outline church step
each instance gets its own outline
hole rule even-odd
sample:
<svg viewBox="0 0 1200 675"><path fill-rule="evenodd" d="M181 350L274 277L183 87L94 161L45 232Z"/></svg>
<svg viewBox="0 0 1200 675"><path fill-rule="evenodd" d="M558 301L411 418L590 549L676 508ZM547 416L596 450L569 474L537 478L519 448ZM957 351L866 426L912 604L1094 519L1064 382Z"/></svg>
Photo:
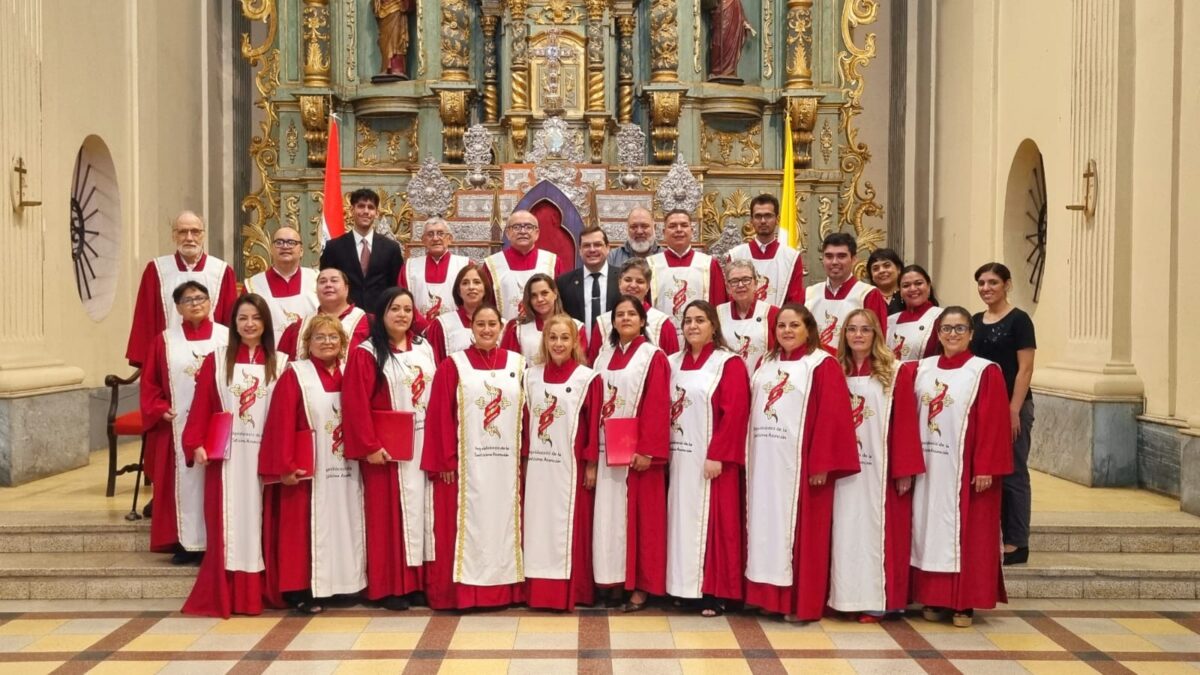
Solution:
<svg viewBox="0 0 1200 675"><path fill-rule="evenodd" d="M41 523L30 518L20 519L11 518L15 514L5 514L5 522L0 524L0 553L136 552L149 550L149 520L127 521L109 514L96 515L65 513L48 517L43 515Z"/></svg>
<svg viewBox="0 0 1200 675"><path fill-rule="evenodd" d="M1099 553L1033 552L1027 565L1004 567L1005 583L1011 598L1129 599L1195 599L1200 597L1200 554L1182 553Z"/></svg>
<svg viewBox="0 0 1200 675"><path fill-rule="evenodd" d="M100 599L185 598L191 588L197 570L196 566L177 566L170 564L168 555L143 552L63 552L57 553L0 553L0 599Z"/></svg>
<svg viewBox="0 0 1200 675"><path fill-rule="evenodd" d="M1181 512L1052 512L1034 514L1030 532L1029 550L1037 552L1152 553L1200 553L1200 518Z"/></svg>

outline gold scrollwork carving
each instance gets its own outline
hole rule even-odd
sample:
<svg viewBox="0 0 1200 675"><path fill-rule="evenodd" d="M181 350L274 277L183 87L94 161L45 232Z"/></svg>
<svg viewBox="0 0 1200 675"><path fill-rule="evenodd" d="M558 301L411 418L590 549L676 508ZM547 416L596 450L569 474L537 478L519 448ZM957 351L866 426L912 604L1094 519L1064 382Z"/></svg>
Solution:
<svg viewBox="0 0 1200 675"><path fill-rule="evenodd" d="M328 53L329 36L328 32L329 22L329 13L328 0L303 0L304 4L302 12L302 40L304 57L303 70L303 85L311 87L324 87L330 85L331 60Z"/></svg>
<svg viewBox="0 0 1200 675"><path fill-rule="evenodd" d="M287 152L289 156L289 160L294 164L298 151L298 134L293 118L289 123L285 138Z"/></svg>
<svg viewBox="0 0 1200 675"><path fill-rule="evenodd" d="M534 22L539 25L554 25L577 24L581 22L583 15L578 9L572 6L568 0L548 0L547 4L535 17Z"/></svg>
<svg viewBox="0 0 1200 675"><path fill-rule="evenodd" d="M523 162L528 141L528 117L525 115L511 115L508 119L510 130L510 139L513 149L513 154L514 158L518 163Z"/></svg>
<svg viewBox="0 0 1200 675"><path fill-rule="evenodd" d="M499 120L498 65L495 35L498 22L498 17L494 15L485 15L480 18L484 41L484 121L492 125Z"/></svg>
<svg viewBox="0 0 1200 675"><path fill-rule="evenodd" d="M702 120L701 127L701 163L722 166L755 167L761 164L761 122L756 122L744 131L722 131L714 129ZM717 147L715 156L711 151L711 146L714 142ZM738 154L734 155L734 146L738 146Z"/></svg>
<svg viewBox="0 0 1200 675"><path fill-rule="evenodd" d="M787 75L786 88L809 88L813 86L811 69L812 37L813 24L812 17L812 0L788 0L786 21L788 29L786 40L787 50L785 69ZM861 0L846 0L848 5Z"/></svg>
<svg viewBox="0 0 1200 675"><path fill-rule="evenodd" d="M288 226L299 231L299 196L295 194L291 194L284 198L283 202L284 212L283 221Z"/></svg>
<svg viewBox="0 0 1200 675"><path fill-rule="evenodd" d="M462 138L466 130L467 118L467 102L468 90L444 90L439 92L439 115L442 123L444 143L443 148L443 156L446 161L454 163L461 161L463 156Z"/></svg>
<svg viewBox="0 0 1200 675"><path fill-rule="evenodd" d="M825 237L834 232L832 221L833 203L832 199L826 195L819 196L818 204L819 232L822 242Z"/></svg>
<svg viewBox="0 0 1200 675"><path fill-rule="evenodd" d="M416 33L417 78L421 78L425 76L426 72L425 46L425 32L423 28L424 0L415 0L415 24L417 28Z"/></svg>
<svg viewBox="0 0 1200 675"><path fill-rule="evenodd" d="M277 31L277 18L275 0L241 0L242 12L244 17L250 21L261 21L266 25L267 33L262 43L257 46L253 46L248 32L242 34L241 52L252 67L257 66L260 60L274 44Z"/></svg>
<svg viewBox="0 0 1200 675"><path fill-rule="evenodd" d="M678 123L680 115L681 95L680 91L652 91L650 95L651 111L651 138L654 144L654 155L657 162L662 163L669 163L675 160L675 144L679 135Z"/></svg>
<svg viewBox="0 0 1200 675"><path fill-rule="evenodd" d="M750 196L738 187L729 195L721 200L720 212L718 211L717 200L720 195L717 191L705 193L702 197L700 209L700 240L702 245L709 250L724 237L731 238L726 236L726 220L745 218L750 215ZM743 239L744 230L742 226L737 226L737 239Z"/></svg>
<svg viewBox="0 0 1200 675"><path fill-rule="evenodd" d="M244 271L247 277L267 269L270 250L270 235L268 231L268 223L277 217L279 210L279 196L270 172L278 163L278 147L274 137L278 123L277 109L272 99L279 84L279 49L265 51L265 56L259 55L247 57L252 66L261 65L254 82L260 96L255 106L263 110L263 118L260 123L260 133L252 136L249 147L249 153L259 177L259 188L242 199L241 207L243 212L253 214L250 221L242 225L241 229ZM255 49L249 49L242 52L254 54Z"/></svg>
<svg viewBox="0 0 1200 675"><path fill-rule="evenodd" d="M678 82L679 48L678 37L679 31L676 0L652 0L650 8L650 30L653 37L651 41L651 82Z"/></svg>
<svg viewBox="0 0 1200 675"><path fill-rule="evenodd" d="M827 118L823 123L822 127L822 131L820 135L820 145L822 157L825 164L829 163L831 157L833 146L833 136L832 129Z"/></svg>
<svg viewBox="0 0 1200 675"><path fill-rule="evenodd" d="M762 22L761 29L762 33L761 48L762 75L765 80L773 77L774 53L774 0L762 0Z"/></svg>
<svg viewBox="0 0 1200 675"><path fill-rule="evenodd" d="M818 99L814 97L792 97L787 99L787 104L791 119L791 131L793 135L793 142L796 149L794 159L796 168L808 168L811 164L811 149L818 105Z"/></svg>
<svg viewBox="0 0 1200 675"><path fill-rule="evenodd" d="M365 120L360 119L356 121L355 148L356 165L367 167L378 165L377 148L379 137Z"/></svg>
<svg viewBox="0 0 1200 675"><path fill-rule="evenodd" d="M632 15L622 15L617 17L617 25L619 41L618 70L618 122L627 123L632 121L633 97L633 37L636 27L636 18Z"/></svg>
<svg viewBox="0 0 1200 675"><path fill-rule="evenodd" d="M701 60L701 36L702 32L701 13L701 4L700 0L693 0L692 5L692 38L693 68L695 73L699 74L703 72L703 68Z"/></svg>
<svg viewBox="0 0 1200 675"><path fill-rule="evenodd" d="M528 4L528 0L507 0L505 3L509 10L513 21L525 21L527 9Z"/></svg>
<svg viewBox="0 0 1200 675"><path fill-rule="evenodd" d="M805 192L801 192L797 196L796 210L798 238L797 247L802 254L808 252L808 223L805 211L805 205L809 198L809 193Z"/></svg>
<svg viewBox="0 0 1200 675"><path fill-rule="evenodd" d="M322 95L302 95L298 97L302 123L305 129L304 135L308 151L307 159L310 166L322 166L325 162L329 115L329 97Z"/></svg>
<svg viewBox="0 0 1200 675"><path fill-rule="evenodd" d="M861 98L865 87L865 79L860 71L876 56L875 33L868 34L860 48L854 40L854 31L857 27L872 24L878 16L878 0L846 0L841 19L841 31L845 50L838 56L844 102L841 108L840 125L845 144L841 146L841 169L846 178L841 189L840 224L853 228L860 250L873 251L885 240L883 229L867 227L863 222L865 217L883 217L884 207L876 201L876 192L871 182L863 180L864 171L871 158L868 146L858 140L858 130L853 120L862 112ZM860 277L865 273L865 255L855 271Z"/></svg>
<svg viewBox="0 0 1200 675"><path fill-rule="evenodd" d="M345 19L345 56L344 60L346 69L345 74L347 82L355 82L357 78L356 13L356 0L343 0L343 15Z"/></svg>
<svg viewBox="0 0 1200 675"><path fill-rule="evenodd" d="M448 81L467 81L470 58L469 51L470 29L470 9L464 0L443 0L441 4L441 57L442 79Z"/></svg>

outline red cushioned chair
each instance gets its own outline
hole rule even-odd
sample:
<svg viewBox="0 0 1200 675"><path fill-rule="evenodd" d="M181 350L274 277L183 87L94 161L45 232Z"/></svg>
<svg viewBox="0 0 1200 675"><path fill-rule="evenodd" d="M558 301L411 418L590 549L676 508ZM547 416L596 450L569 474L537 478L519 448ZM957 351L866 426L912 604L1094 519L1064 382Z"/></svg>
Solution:
<svg viewBox="0 0 1200 675"><path fill-rule="evenodd" d="M136 510L137 493L141 482L142 461L144 457L145 445L145 437L140 409L118 416L117 411L119 400L119 388L137 382L141 373L140 368L128 378L121 378L115 375L107 375L103 383L111 390L109 410L107 416L107 432L109 444L109 462L106 493L107 498L114 496L117 476L136 471L137 477L135 488L133 512L126 519L135 520L141 517ZM137 463L128 464L117 469L117 438L122 436L140 436L142 440L141 452Z"/></svg>

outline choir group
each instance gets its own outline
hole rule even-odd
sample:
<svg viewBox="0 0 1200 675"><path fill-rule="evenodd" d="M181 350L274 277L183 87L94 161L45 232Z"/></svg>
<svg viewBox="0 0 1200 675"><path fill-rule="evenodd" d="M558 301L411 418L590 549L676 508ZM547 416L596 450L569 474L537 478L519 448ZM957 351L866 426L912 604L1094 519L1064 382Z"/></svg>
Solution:
<svg viewBox="0 0 1200 675"><path fill-rule="evenodd" d="M595 271L586 316L564 314L559 260L535 247L538 222L529 212L514 212L507 227L512 246L477 265L446 250L451 237L444 221L430 221L422 235L427 255L406 261L392 287L364 300L370 313L350 302L352 287L372 271L374 242L363 238L356 270L301 268L299 233L277 229L271 269L247 280L239 297L228 266L203 254L203 222L187 212L174 223L178 253L151 261L143 281L129 355L144 368L141 397L147 428L146 469L154 484L151 547L201 564L185 613L224 617L287 605L309 615L360 597L396 611L417 602L438 610L512 605L567 611L582 603L639 611L656 595L709 617L746 605L791 621L814 621L830 610L869 623L919 603L926 618L970 626L973 612L1006 600L1000 565L1028 543L1010 536L1006 475L1013 471L1028 382L1019 363L1013 376L980 355L979 331L997 322L958 307L937 308L930 277L921 267L872 257L867 273L888 272L879 287L854 278L854 238L834 232L821 245L827 281L804 288L800 256L775 239L777 204L766 194L752 205L756 237L723 260L692 249L688 213L668 212L659 253L627 255L603 304ZM992 262L975 275L990 312L1007 311L1008 269Z"/></svg>

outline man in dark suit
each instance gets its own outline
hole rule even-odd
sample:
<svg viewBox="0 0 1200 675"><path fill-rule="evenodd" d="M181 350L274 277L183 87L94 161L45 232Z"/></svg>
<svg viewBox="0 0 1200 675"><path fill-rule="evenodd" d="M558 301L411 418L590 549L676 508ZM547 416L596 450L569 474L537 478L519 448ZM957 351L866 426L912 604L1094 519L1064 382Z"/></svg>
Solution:
<svg viewBox="0 0 1200 675"><path fill-rule="evenodd" d="M327 242L320 258L320 268L332 267L343 271L350 279L350 301L371 314L376 310L375 303L383 291L395 284L403 262L402 250L399 244L393 240L375 234L375 226L378 214L379 196L372 189L362 188L353 192L350 196L352 210L353 230Z"/></svg>
<svg viewBox="0 0 1200 675"><path fill-rule="evenodd" d="M615 304L618 296L618 269L607 262L609 247L606 233L598 226L588 226L581 232L579 248L583 266L559 276L556 280L564 309L571 316L584 324L585 330L590 330L592 323L599 314L610 311Z"/></svg>

